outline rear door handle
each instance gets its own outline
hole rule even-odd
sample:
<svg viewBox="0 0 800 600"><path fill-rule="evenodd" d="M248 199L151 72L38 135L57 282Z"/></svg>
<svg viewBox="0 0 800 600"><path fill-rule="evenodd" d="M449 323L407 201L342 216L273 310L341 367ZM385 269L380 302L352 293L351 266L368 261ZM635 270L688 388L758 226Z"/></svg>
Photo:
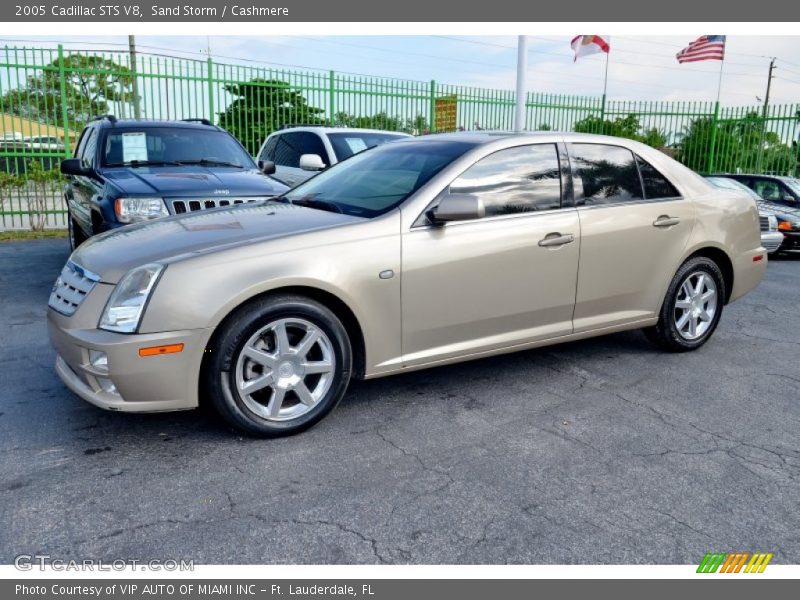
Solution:
<svg viewBox="0 0 800 600"><path fill-rule="evenodd" d="M653 226L662 228L671 227L680 223L680 218L676 217L671 217L667 215L661 215L653 222Z"/></svg>
<svg viewBox="0 0 800 600"><path fill-rule="evenodd" d="M549 234L537 243L541 247L556 247L571 243L575 240L575 236L572 234L563 234L557 232Z"/></svg>

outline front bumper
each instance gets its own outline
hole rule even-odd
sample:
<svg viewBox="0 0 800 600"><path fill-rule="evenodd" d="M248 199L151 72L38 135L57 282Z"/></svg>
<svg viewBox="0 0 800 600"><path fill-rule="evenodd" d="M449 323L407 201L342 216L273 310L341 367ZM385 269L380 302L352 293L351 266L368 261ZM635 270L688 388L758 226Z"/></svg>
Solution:
<svg viewBox="0 0 800 600"><path fill-rule="evenodd" d="M130 412L155 412L192 409L198 405L198 382L200 367L210 332L204 329L129 335L94 329L70 329L71 319L49 309L48 314L48 330L51 341L57 353L56 372L68 388L83 399L103 409ZM138 351L143 348L169 344L184 344L183 351L178 353L141 357ZM107 357L107 369L98 368L90 363L90 351L104 352Z"/></svg>
<svg viewBox="0 0 800 600"><path fill-rule="evenodd" d="M795 231L793 232L781 232L784 238L780 248L781 251L796 251L800 250L800 232Z"/></svg>
<svg viewBox="0 0 800 600"><path fill-rule="evenodd" d="M761 243L768 253L775 253L784 241L784 234L780 232L763 232L761 235Z"/></svg>

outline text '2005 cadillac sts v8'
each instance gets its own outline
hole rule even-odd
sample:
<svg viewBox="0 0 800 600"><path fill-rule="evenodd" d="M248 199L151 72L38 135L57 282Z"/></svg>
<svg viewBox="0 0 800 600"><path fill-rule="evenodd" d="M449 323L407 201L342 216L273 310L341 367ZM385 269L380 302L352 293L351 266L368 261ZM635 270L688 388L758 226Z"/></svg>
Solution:
<svg viewBox="0 0 800 600"><path fill-rule="evenodd" d="M715 331L724 306L752 289L761 281L766 263L755 202L745 194L717 188L662 153L630 140L578 134L495 134L483 132L435 135L389 144L361 153L273 200L137 224L93 238L71 255L50 297L49 332L57 353L57 372L71 390L98 407L126 411L162 411L194 408L206 397L230 423L253 434L270 436L297 432L321 420L343 396L351 378L368 378L636 328L668 351L686 351L701 347Z"/></svg>

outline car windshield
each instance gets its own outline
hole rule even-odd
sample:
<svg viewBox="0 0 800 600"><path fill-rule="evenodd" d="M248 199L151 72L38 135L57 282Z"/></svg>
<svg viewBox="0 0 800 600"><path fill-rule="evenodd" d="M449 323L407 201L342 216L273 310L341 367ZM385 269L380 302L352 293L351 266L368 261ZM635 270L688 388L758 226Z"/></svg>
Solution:
<svg viewBox="0 0 800 600"><path fill-rule="evenodd" d="M800 180L790 177L784 177L783 181L796 195L800 196Z"/></svg>
<svg viewBox="0 0 800 600"><path fill-rule="evenodd" d="M343 133L330 133L328 136L338 161L340 162L364 150L389 142L407 138L407 136L395 133L371 132L367 132L356 130Z"/></svg>
<svg viewBox="0 0 800 600"><path fill-rule="evenodd" d="M707 177L707 180L717 187L728 189L732 189L745 192L756 200L761 201L762 199L759 195L742 183L733 179L725 177Z"/></svg>
<svg viewBox="0 0 800 600"><path fill-rule="evenodd" d="M384 213L399 205L445 167L473 146L467 142L410 141L386 145L356 155L349 159L330 168L285 194L282 198L291 202L364 217L373 217Z"/></svg>
<svg viewBox="0 0 800 600"><path fill-rule="evenodd" d="M212 166L255 169L253 160L234 138L225 132L221 131L184 127L143 127L112 130L106 139L103 155L103 166L143 166L164 164L173 165L198 164Z"/></svg>

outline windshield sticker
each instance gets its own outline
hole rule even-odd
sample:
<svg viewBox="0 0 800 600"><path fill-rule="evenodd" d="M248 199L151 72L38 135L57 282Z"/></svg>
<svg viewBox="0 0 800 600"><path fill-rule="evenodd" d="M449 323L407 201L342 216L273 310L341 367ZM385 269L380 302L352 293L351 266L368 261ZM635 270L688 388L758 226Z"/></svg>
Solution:
<svg viewBox="0 0 800 600"><path fill-rule="evenodd" d="M346 142L353 153L356 154L367 149L367 145L362 138L356 138L345 138Z"/></svg>
<svg viewBox="0 0 800 600"><path fill-rule="evenodd" d="M122 133L123 159L124 162L140 161L147 161L148 157L146 139L146 133L142 132L135 132L131 133Z"/></svg>

